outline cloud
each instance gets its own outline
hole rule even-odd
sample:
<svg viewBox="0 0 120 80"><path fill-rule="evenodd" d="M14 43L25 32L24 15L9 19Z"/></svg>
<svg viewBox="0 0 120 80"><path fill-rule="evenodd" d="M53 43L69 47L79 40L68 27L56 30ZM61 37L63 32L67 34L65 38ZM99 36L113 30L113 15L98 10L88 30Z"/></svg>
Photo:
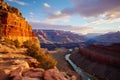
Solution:
<svg viewBox="0 0 120 80"><path fill-rule="evenodd" d="M47 3L45 3L43 4L45 8L50 8L51 6Z"/></svg>
<svg viewBox="0 0 120 80"><path fill-rule="evenodd" d="M28 4L22 1L16 0L8 0L8 1L17 3L18 4L24 6Z"/></svg>
<svg viewBox="0 0 120 80"><path fill-rule="evenodd" d="M31 12L29 14L31 19L32 17L33 19L34 14L35 13Z"/></svg>
<svg viewBox="0 0 120 80"><path fill-rule="evenodd" d="M83 25L84 26L96 25L105 24L110 24L118 22L120 22L120 18L115 18L113 19L100 19L89 22Z"/></svg>
<svg viewBox="0 0 120 80"><path fill-rule="evenodd" d="M113 26L107 27L103 27L105 26L98 27L86 26L82 26L68 25L60 25L54 24L44 23L40 21L37 21L33 20L28 22L33 26L33 29L38 29L53 30L58 30L69 31L80 34L96 33L101 33L101 34L110 32L114 32L120 30L120 27L118 26L117 26L113 28L110 28Z"/></svg>
<svg viewBox="0 0 120 80"><path fill-rule="evenodd" d="M79 14L86 17L98 16L102 14L107 13L114 11L116 11L116 9L119 9L120 11L120 1L118 0L71 0L74 5L74 7L70 8L66 8L63 10L62 11L63 13L72 14Z"/></svg>
<svg viewBox="0 0 120 80"><path fill-rule="evenodd" d="M108 15L112 13L113 15L114 13L115 12L120 13L120 0L71 0L72 4L73 2L73 7L63 8L65 9L61 10L61 15L54 15L56 14L49 15L49 19L56 19L60 17L69 16L71 16L77 14L79 15L87 18L91 17L95 17L105 14L107 14L105 15L111 17Z"/></svg>
<svg viewBox="0 0 120 80"><path fill-rule="evenodd" d="M53 19L57 20L56 19L66 18L70 16L66 14L61 12L62 11L57 11L52 14L49 14L48 19L55 20Z"/></svg>
<svg viewBox="0 0 120 80"><path fill-rule="evenodd" d="M36 21L38 22L34 21L30 21L29 23L33 26L33 29L44 29L49 30L47 29L52 30L58 30L69 31L77 33L85 34L90 33L88 32L94 29L91 27L80 26L66 25L59 25L53 24L43 23Z"/></svg>
<svg viewBox="0 0 120 80"><path fill-rule="evenodd" d="M63 14L61 11L57 11L53 13L48 13L48 17L46 19L47 22L51 22L55 23L56 21L60 21L65 23L70 21L69 17L70 19L70 16L66 14Z"/></svg>
<svg viewBox="0 0 120 80"><path fill-rule="evenodd" d="M34 15L34 13L32 12L28 13L31 15Z"/></svg>

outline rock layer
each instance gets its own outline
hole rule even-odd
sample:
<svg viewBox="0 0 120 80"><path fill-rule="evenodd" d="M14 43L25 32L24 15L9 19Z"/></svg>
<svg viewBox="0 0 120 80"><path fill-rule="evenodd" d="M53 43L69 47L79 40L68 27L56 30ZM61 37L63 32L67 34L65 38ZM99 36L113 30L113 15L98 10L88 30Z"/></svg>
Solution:
<svg viewBox="0 0 120 80"><path fill-rule="evenodd" d="M28 23L17 8L9 6L7 3L6 3L2 1L4 0L0 1L0 36L3 38L8 38L12 40L17 40L22 43L22 42L33 39L36 39L33 32L32 33L32 28L30 24L28 24Z"/></svg>

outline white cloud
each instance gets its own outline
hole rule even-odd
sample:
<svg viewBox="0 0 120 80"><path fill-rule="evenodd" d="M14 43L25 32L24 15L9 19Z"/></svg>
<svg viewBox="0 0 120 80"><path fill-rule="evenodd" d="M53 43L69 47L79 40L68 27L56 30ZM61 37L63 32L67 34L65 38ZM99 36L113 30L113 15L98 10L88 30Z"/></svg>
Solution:
<svg viewBox="0 0 120 80"><path fill-rule="evenodd" d="M98 19L87 23L82 26L86 26L95 25L106 24L110 24L118 22L120 22L120 18L112 18L110 19Z"/></svg>
<svg viewBox="0 0 120 80"><path fill-rule="evenodd" d="M35 13L31 12L29 14L31 19L32 17L33 19L34 14Z"/></svg>
<svg viewBox="0 0 120 80"><path fill-rule="evenodd" d="M60 11L57 11L53 13L48 13L48 17L46 19L47 22L54 22L54 23L58 21L64 22L65 23L70 21L70 16L66 14L64 14Z"/></svg>
<svg viewBox="0 0 120 80"><path fill-rule="evenodd" d="M24 6L28 4L22 1L16 0L8 0L8 1L17 3L18 4Z"/></svg>
<svg viewBox="0 0 120 80"><path fill-rule="evenodd" d="M61 11L56 11L54 14L58 16L62 14Z"/></svg>
<svg viewBox="0 0 120 80"><path fill-rule="evenodd" d="M28 13L31 15L34 15L34 13L32 12Z"/></svg>
<svg viewBox="0 0 120 80"><path fill-rule="evenodd" d="M44 7L48 8L52 7L47 3L42 4L44 5Z"/></svg>

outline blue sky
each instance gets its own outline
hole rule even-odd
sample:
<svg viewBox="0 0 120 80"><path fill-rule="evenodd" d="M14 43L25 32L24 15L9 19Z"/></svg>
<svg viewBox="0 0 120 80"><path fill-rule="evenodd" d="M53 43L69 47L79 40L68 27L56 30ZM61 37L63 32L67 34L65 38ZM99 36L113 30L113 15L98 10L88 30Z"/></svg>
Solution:
<svg viewBox="0 0 120 80"><path fill-rule="evenodd" d="M22 13L23 17L25 17L27 21L31 24L34 29L52 29L59 30L72 31L72 32L85 34L92 33L103 33L119 31L120 29L120 0L5 0L5 2L6 2L12 6L19 8Z"/></svg>

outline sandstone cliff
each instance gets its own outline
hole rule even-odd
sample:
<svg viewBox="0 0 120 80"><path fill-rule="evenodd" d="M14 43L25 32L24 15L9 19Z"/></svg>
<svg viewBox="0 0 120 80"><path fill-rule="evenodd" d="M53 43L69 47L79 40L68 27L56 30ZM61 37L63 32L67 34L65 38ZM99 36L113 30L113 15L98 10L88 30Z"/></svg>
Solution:
<svg viewBox="0 0 120 80"><path fill-rule="evenodd" d="M20 9L18 9L14 7L9 6L7 3L3 2L3 0L0 0L0 36L3 38L8 38L13 40L17 40L21 43L28 40L33 40L33 39L35 40L36 39L32 31L32 29L31 25L29 25L27 21L26 21L24 17L22 17L22 15L19 10Z"/></svg>

